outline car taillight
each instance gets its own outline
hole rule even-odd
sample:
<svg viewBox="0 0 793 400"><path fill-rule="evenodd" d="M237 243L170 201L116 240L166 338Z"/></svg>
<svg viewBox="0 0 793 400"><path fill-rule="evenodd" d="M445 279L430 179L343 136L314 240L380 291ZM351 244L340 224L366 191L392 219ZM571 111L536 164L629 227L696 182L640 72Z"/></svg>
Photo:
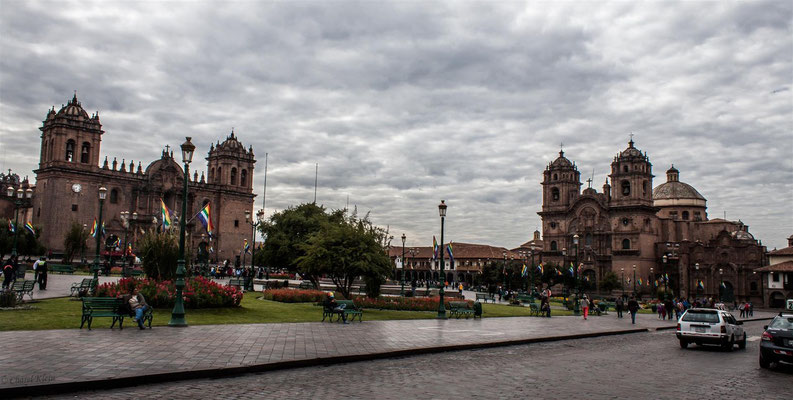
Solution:
<svg viewBox="0 0 793 400"><path fill-rule="evenodd" d="M680 331L681 329L681 325L679 322L677 325L677 331Z"/></svg>
<svg viewBox="0 0 793 400"><path fill-rule="evenodd" d="M761 339L764 341L771 341L773 340L773 336L768 332L767 331L763 332Z"/></svg>
<svg viewBox="0 0 793 400"><path fill-rule="evenodd" d="M721 333L726 334L726 327L727 326L723 325L720 327Z"/></svg>

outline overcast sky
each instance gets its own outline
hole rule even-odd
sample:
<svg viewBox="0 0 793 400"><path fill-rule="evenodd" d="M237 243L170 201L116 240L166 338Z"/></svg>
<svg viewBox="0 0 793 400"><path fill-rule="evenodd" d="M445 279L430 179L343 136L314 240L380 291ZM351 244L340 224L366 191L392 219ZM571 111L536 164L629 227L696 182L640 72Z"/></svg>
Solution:
<svg viewBox="0 0 793 400"><path fill-rule="evenodd" d="M266 214L313 199L315 162L319 164L318 202L329 208L343 208L347 200L397 237L406 232L408 246L428 245L440 229L437 205L442 198L447 200L446 240L515 247L528 240L540 223L542 171L564 145L565 155L577 164L584 180L594 174L594 187L601 191L614 154L626 147L630 132L654 165L654 187L666 181L665 172L673 162L683 182L691 184L707 198L709 216L741 219L768 248L784 247L793 230L793 5L792 1L752 2L564 2L542 3L494 2L197 2L36 2L0 0L0 167L33 177L39 156L41 122L52 105L58 110L76 91L88 114L99 111L104 130L101 157L153 162L166 144L177 146L189 135L198 147L197 156L205 156L211 142L224 139L232 128L245 146L252 145L258 160L255 173L256 209L262 207L265 153L269 153Z"/></svg>

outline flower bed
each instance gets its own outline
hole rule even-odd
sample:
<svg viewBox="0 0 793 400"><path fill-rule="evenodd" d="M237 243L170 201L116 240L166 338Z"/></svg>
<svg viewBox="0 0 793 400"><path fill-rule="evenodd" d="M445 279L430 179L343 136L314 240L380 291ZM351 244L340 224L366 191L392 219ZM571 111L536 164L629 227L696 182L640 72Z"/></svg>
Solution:
<svg viewBox="0 0 793 400"><path fill-rule="evenodd" d="M420 297L410 298L381 296L375 299L364 296L354 296L354 301L356 305L363 308L385 310L420 311L438 311L439 297ZM325 291L313 290L289 289L268 289L263 292L263 299L287 303L308 302L321 303L327 294ZM469 305L473 306L473 301L468 300ZM445 302L446 309L448 307L448 298Z"/></svg>
<svg viewBox="0 0 793 400"><path fill-rule="evenodd" d="M235 287L223 286L200 276L186 279L186 284L183 290L184 306L188 308L203 308L234 307L239 306L243 295L241 291ZM158 281L151 279L122 278L118 282L101 284L98 288L97 297L115 297L130 293L134 287L138 287L149 305L156 308L161 307L173 307L176 290L172 280Z"/></svg>
<svg viewBox="0 0 793 400"><path fill-rule="evenodd" d="M269 279L293 279L294 277L294 275L279 273L272 273L270 274L269 275Z"/></svg>
<svg viewBox="0 0 793 400"><path fill-rule="evenodd" d="M320 302L324 300L324 296L326 296L327 292L318 290L290 289L268 289L263 292L263 299L287 303L314 302Z"/></svg>

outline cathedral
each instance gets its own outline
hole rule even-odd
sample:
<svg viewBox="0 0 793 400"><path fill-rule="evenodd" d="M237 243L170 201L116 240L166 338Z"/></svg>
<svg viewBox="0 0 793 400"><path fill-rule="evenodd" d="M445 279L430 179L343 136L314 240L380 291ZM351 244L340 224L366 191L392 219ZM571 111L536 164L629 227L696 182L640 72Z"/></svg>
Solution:
<svg viewBox="0 0 793 400"><path fill-rule="evenodd" d="M75 96L57 112L53 107L46 115L41 128L41 150L31 211L33 223L42 227L40 241L56 254L64 249L64 238L72 223L76 222L89 229L99 212L99 187L106 187L107 193L103 208L103 217L107 234L103 248L112 252L117 238L125 238L133 245L144 230L160 227L162 223L161 199L176 217L181 217L184 172L181 159L175 159L173 152L167 146L158 159L144 167L139 163L105 159L100 165L100 146L104 133L98 114L89 115ZM193 250L193 255L205 251L212 260L235 260L242 255L244 240L251 240L252 226L246 222L245 214L252 211L254 198L252 182L255 160L252 148L246 149L232 131L224 141L211 145L207 157L207 169L198 168L198 160L194 156L191 171L187 209L187 248ZM193 218L209 202L215 233L210 237L200 222ZM137 217L123 220L122 211ZM94 246L89 242L89 254L93 254Z"/></svg>
<svg viewBox="0 0 793 400"><path fill-rule="evenodd" d="M754 270L765 265L766 250L748 231L748 227L740 221L708 218L706 200L696 189L680 180L680 173L673 165L666 173L666 182L654 187L652 165L646 153L639 150L631 138L627 147L616 155L611 164L611 171L600 193L589 184L582 192L579 168L560 151L558 157L543 171L541 216L543 235L542 261L565 265L579 265L582 276L598 287L606 272L614 272L621 281L626 292L650 295L665 286L677 296L720 298L727 302L749 300L762 304L761 277Z"/></svg>

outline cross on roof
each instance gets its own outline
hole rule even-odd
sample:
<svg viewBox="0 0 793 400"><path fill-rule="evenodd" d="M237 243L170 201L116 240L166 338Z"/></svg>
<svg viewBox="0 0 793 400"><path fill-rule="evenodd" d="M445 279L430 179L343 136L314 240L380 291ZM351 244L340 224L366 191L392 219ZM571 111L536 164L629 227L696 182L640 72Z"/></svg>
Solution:
<svg viewBox="0 0 793 400"><path fill-rule="evenodd" d="M589 179L587 179L589 189L590 187L591 189L591 184L592 180L590 177Z"/></svg>
<svg viewBox="0 0 793 400"><path fill-rule="evenodd" d="M166 153L169 153L170 147L169 145L164 146L166 147Z"/></svg>

